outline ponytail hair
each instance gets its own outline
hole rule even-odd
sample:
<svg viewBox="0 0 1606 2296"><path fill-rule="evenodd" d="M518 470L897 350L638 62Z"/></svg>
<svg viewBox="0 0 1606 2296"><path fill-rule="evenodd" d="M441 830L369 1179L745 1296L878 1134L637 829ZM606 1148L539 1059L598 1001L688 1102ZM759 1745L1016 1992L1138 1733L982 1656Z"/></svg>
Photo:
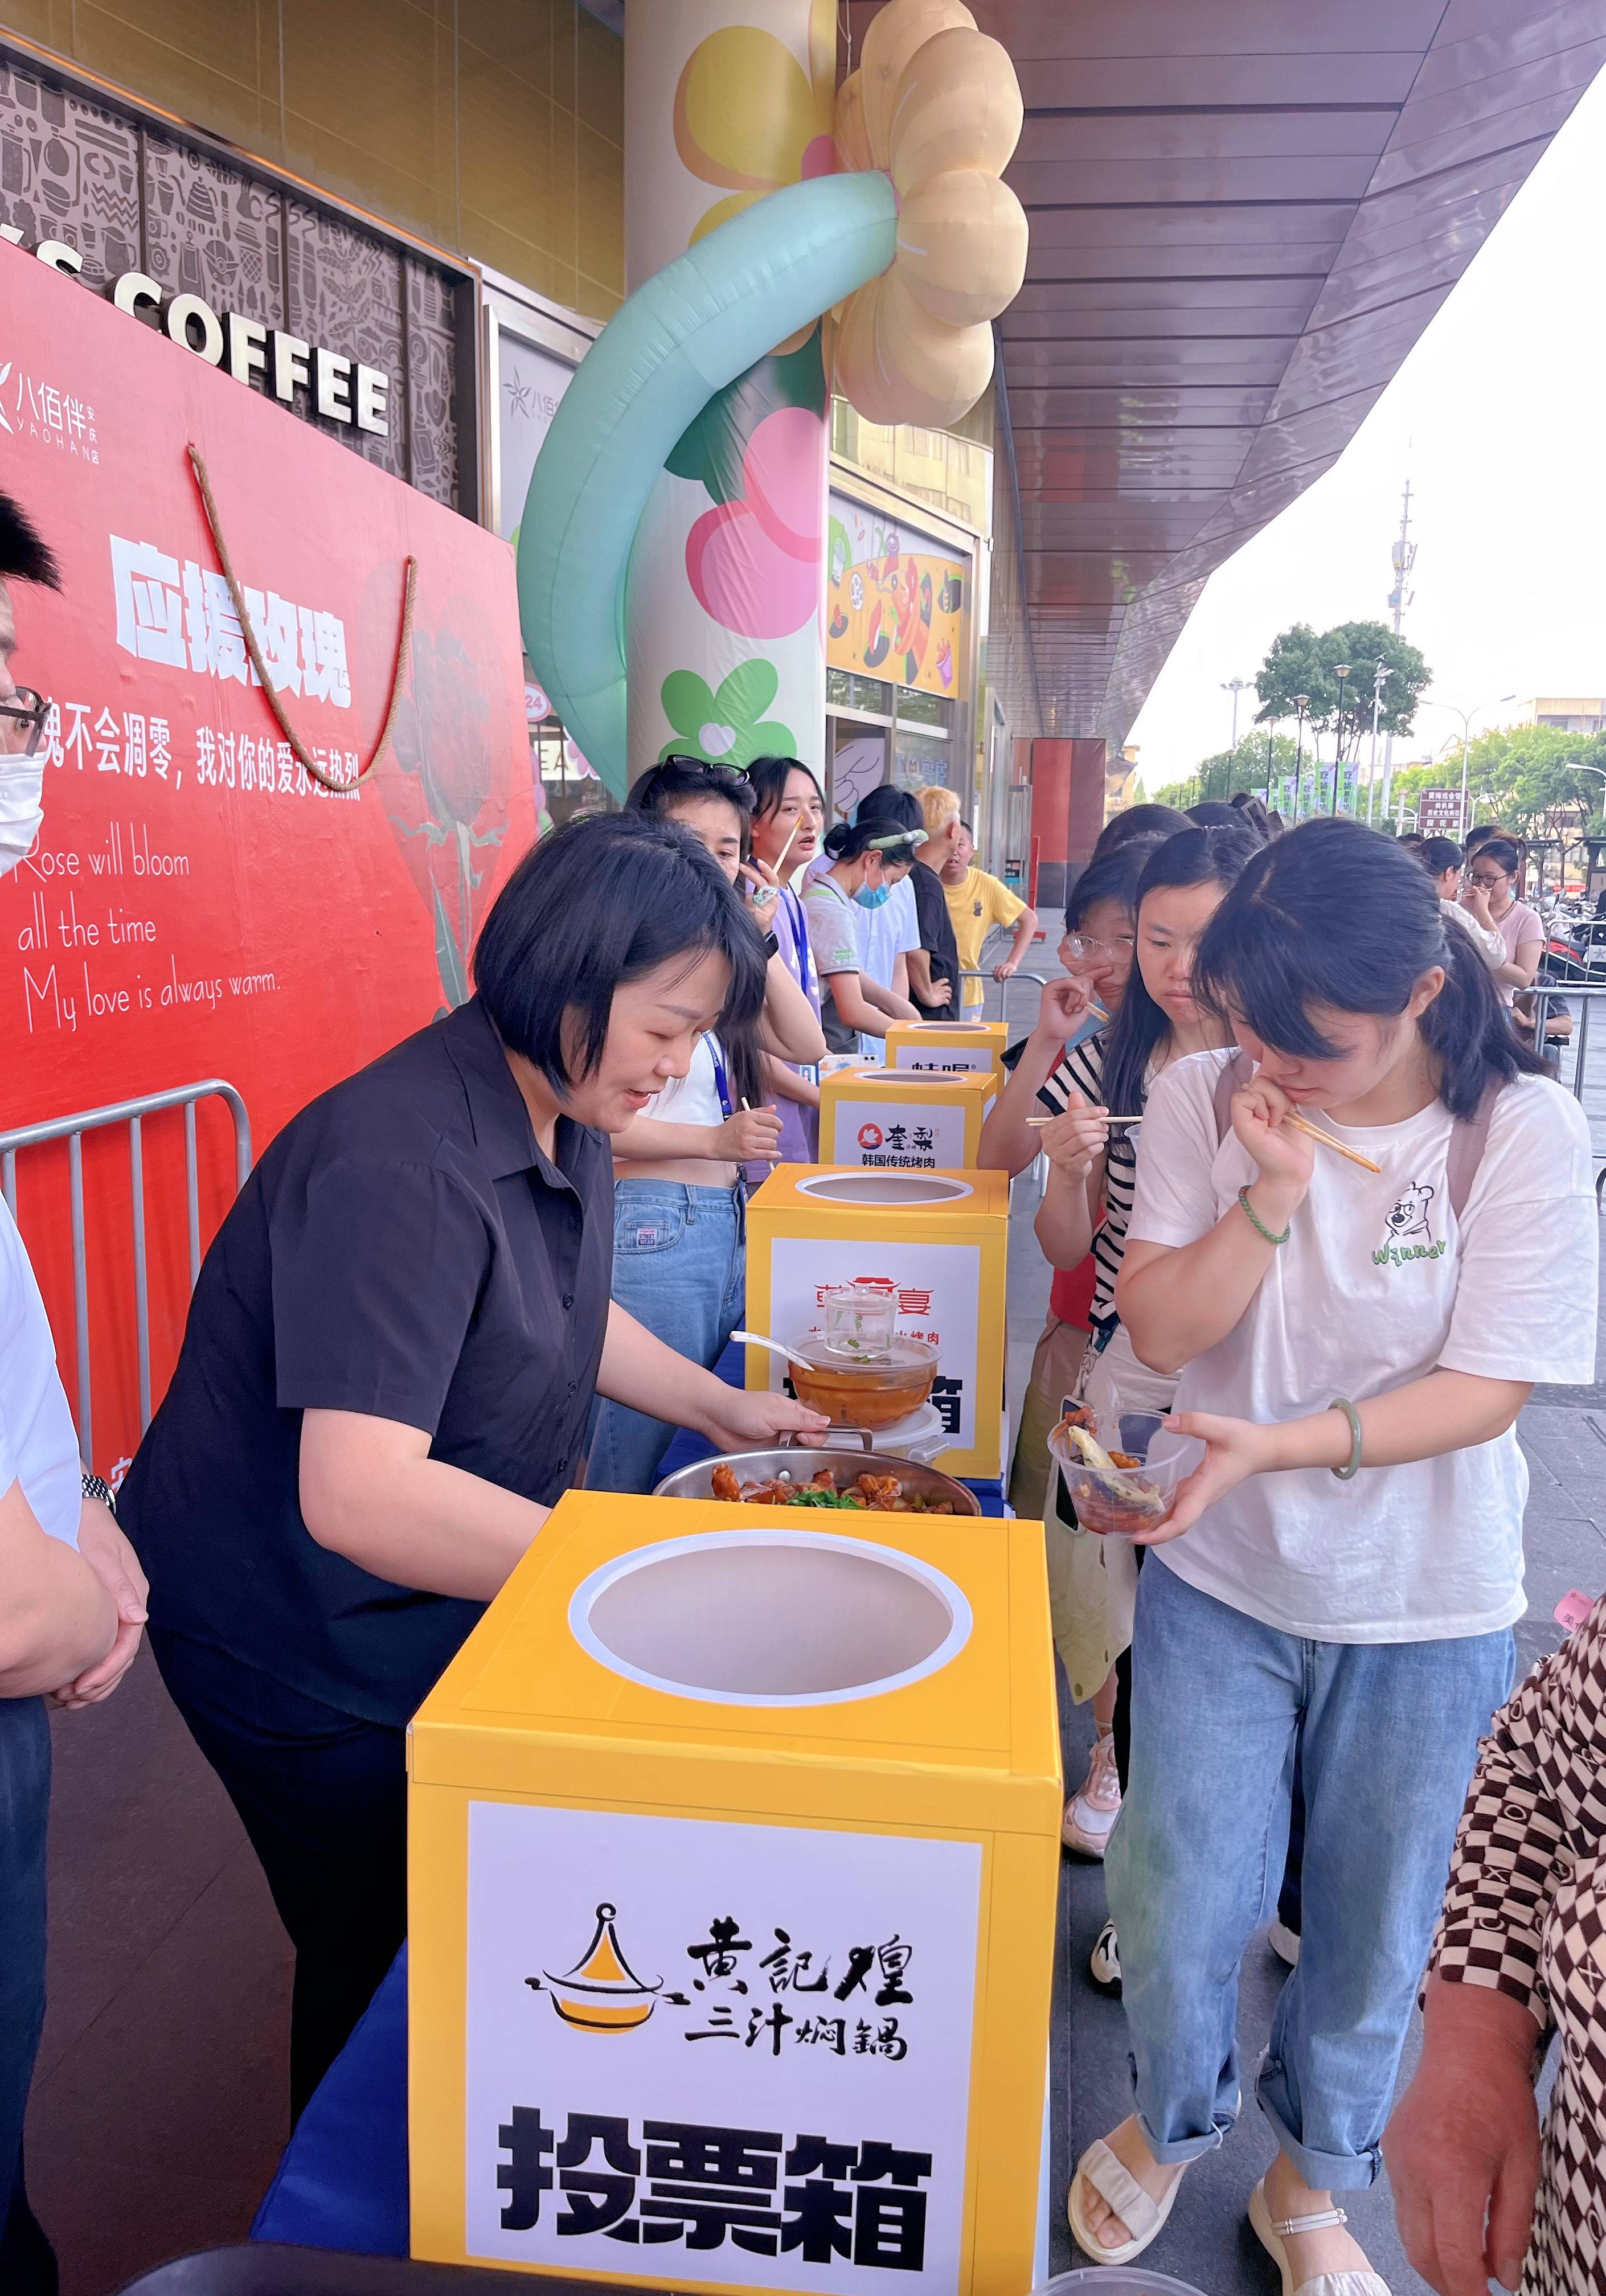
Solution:
<svg viewBox="0 0 1606 2296"><path fill-rule="evenodd" d="M1385 1020L1402 1015L1422 975L1436 964L1445 970L1444 988L1419 1019L1420 1033L1440 1069L1438 1096L1454 1118L1470 1119L1487 1090L1525 1074L1545 1074L1544 1061L1517 1039L1472 935L1442 915L1430 878L1414 856L1357 822L1332 817L1308 822L1256 854L1205 931L1194 968L1197 996L1228 1023L1241 1020L1263 1042L1296 1059L1331 1060L1341 1055L1309 1017L1320 1006Z"/></svg>
<svg viewBox="0 0 1606 2296"><path fill-rule="evenodd" d="M826 834L823 849L832 861L857 859L869 849L877 849L885 864L912 863L917 845L926 842L924 831L910 832L885 817L861 818L855 822L839 821Z"/></svg>
<svg viewBox="0 0 1606 2296"><path fill-rule="evenodd" d="M1143 901L1157 891L1213 883L1230 890L1262 847L1253 832L1234 820L1232 825L1191 827L1165 840L1151 851L1138 877L1134 914L1140 924ZM1147 1071L1154 1054L1168 1034L1169 1022L1143 980L1140 958L1135 957L1119 1010L1104 1039L1102 1088L1105 1105L1120 1113L1140 1113L1145 1104Z"/></svg>

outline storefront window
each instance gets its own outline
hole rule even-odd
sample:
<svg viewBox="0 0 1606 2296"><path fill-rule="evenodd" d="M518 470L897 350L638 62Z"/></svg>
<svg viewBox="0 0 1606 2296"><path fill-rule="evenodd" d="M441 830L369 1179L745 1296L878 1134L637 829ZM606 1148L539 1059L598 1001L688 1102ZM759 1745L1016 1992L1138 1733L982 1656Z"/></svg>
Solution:
<svg viewBox="0 0 1606 2296"><path fill-rule="evenodd" d="M827 707L832 709L888 718L892 715L893 690L889 685L872 677L858 676L837 668L828 667L826 674Z"/></svg>

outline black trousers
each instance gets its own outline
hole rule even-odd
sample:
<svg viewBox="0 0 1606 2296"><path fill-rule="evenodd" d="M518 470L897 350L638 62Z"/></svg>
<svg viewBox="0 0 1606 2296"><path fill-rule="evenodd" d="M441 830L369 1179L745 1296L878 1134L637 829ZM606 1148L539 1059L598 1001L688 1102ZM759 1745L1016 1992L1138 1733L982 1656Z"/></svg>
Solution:
<svg viewBox="0 0 1606 2296"><path fill-rule="evenodd" d="M41 1699L0 1700L0 2289L7 2296L56 2296L58 2276L55 2257L27 2201L23 2172L23 2123L44 2017L46 1932L46 1836L51 1780L51 1742L47 1716Z"/></svg>
<svg viewBox="0 0 1606 2296"><path fill-rule="evenodd" d="M165 1684L205 1757L227 1791L263 1867L273 1898L296 1953L291 2034L291 2120L297 2120L373 1997L406 1935L406 1742L403 1729L366 1721L324 1705L207 1645L152 1629L150 1639Z"/></svg>

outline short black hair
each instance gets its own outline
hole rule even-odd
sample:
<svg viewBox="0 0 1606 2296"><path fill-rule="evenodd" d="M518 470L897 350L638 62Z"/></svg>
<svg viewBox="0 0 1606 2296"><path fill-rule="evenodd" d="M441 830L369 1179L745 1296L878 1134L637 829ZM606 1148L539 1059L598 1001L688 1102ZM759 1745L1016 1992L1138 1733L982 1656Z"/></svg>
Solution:
<svg viewBox="0 0 1606 2296"><path fill-rule="evenodd" d="M1135 917L1138 882L1153 851L1165 840L1158 835L1129 838L1087 863L1073 886L1065 906L1066 933L1077 932L1092 907L1101 902L1112 901L1130 916Z"/></svg>
<svg viewBox="0 0 1606 2296"><path fill-rule="evenodd" d="M677 752L654 766L632 784L626 800L627 810L662 817L674 805L714 798L731 804L745 824L755 809L755 792L746 779L730 768Z"/></svg>
<svg viewBox="0 0 1606 2296"><path fill-rule="evenodd" d="M924 833L925 824L920 806L913 792L883 783L871 790L860 800L856 811L856 821L897 826L913 832Z"/></svg>
<svg viewBox="0 0 1606 2296"><path fill-rule="evenodd" d="M1485 823L1473 825L1465 832L1464 849L1469 856L1476 846L1495 838L1509 839L1511 832L1496 823Z"/></svg>
<svg viewBox="0 0 1606 2296"><path fill-rule="evenodd" d="M61 583L58 562L20 506L12 498L0 493L0 579L19 579L61 590Z"/></svg>
<svg viewBox="0 0 1606 2296"><path fill-rule="evenodd" d="M1193 826L1187 815L1176 808L1159 803L1145 803L1128 808L1114 816L1102 828L1090 858L1097 859L1133 837L1168 836Z"/></svg>
<svg viewBox="0 0 1606 2296"><path fill-rule="evenodd" d="M1433 836L1422 840L1418 848L1416 857L1432 877L1437 878L1450 869L1459 870L1463 865L1463 856L1462 847L1449 837Z"/></svg>
<svg viewBox="0 0 1606 2296"><path fill-rule="evenodd" d="M766 963L761 937L719 865L699 841L676 825L637 812L576 820L538 841L522 858L497 896L481 928L472 960L477 994L505 1046L530 1060L561 1096L574 1081L562 1042L566 1015L577 1015L580 1033L574 1049L578 1077L594 1074L602 1056L616 990L679 956L723 955L730 967L730 982L718 1028L745 1029L755 1023L766 995Z"/></svg>
<svg viewBox="0 0 1606 2296"><path fill-rule="evenodd" d="M1202 827L1244 828L1246 824L1241 811L1225 801L1203 800L1186 809L1190 824Z"/></svg>

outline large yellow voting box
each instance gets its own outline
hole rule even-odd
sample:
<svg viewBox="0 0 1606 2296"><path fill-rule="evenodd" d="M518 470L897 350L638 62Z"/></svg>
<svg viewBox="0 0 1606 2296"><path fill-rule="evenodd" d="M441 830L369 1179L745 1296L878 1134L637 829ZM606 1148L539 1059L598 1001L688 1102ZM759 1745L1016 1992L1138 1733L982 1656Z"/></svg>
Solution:
<svg viewBox="0 0 1606 2296"><path fill-rule="evenodd" d="M857 1514L805 1528L795 1511L569 1493L412 1724L409 1755L409 2103L413 2255L685 2290L1020 2296L1043 2277L1045 2082L1061 1798L1042 1525L1010 1521Z"/></svg>
<svg viewBox="0 0 1606 2296"><path fill-rule="evenodd" d="M849 1282L867 1284L897 1296L897 1331L937 1343L941 1356L931 1398L952 1443L933 1463L957 1477L987 1478L1001 1473L1004 1438L1004 1383L1009 1185L1006 1174L984 1169L931 1173L781 1165L763 1183L748 1205L747 1326L784 1342L823 1327L823 1293ZM747 1349L747 1384L781 1386L786 1367L766 1349Z"/></svg>
<svg viewBox="0 0 1606 2296"><path fill-rule="evenodd" d="M993 1073L927 1074L867 1064L823 1076L820 1086L819 1144L822 1160L838 1165L895 1170L946 1170L973 1167L979 1155L981 1127L998 1089Z"/></svg>
<svg viewBox="0 0 1606 2296"><path fill-rule="evenodd" d="M894 1023L887 1029L887 1063L893 1068L940 1073L989 1072L1001 1076L1008 1038L1004 1022L953 1022Z"/></svg>

